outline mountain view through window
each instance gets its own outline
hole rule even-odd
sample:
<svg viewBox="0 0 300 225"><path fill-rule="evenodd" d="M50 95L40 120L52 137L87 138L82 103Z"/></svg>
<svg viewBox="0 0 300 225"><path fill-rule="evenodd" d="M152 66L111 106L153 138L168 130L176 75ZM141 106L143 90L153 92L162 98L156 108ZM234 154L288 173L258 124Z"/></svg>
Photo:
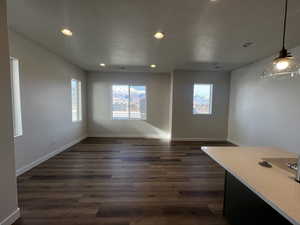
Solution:
<svg viewBox="0 0 300 225"><path fill-rule="evenodd" d="M194 84L193 104L193 114L211 114L212 110L212 93L213 85L211 84Z"/></svg>
<svg viewBox="0 0 300 225"><path fill-rule="evenodd" d="M112 118L115 120L146 120L146 87L144 86L117 85L116 85L112 85Z"/></svg>

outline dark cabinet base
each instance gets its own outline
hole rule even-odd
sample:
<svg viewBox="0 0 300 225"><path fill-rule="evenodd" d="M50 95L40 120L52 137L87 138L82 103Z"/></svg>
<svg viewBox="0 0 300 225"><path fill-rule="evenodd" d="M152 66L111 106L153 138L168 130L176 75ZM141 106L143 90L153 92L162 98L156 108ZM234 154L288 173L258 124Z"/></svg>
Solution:
<svg viewBox="0 0 300 225"><path fill-rule="evenodd" d="M228 172L226 172L225 183L224 206L223 214L228 220L231 225L293 225L291 223L253 192Z"/></svg>

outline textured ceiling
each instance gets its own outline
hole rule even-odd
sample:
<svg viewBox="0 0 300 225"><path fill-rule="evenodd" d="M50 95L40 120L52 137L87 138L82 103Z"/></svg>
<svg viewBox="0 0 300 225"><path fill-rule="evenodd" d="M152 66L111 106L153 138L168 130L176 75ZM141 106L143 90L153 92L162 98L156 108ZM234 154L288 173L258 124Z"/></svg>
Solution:
<svg viewBox="0 0 300 225"><path fill-rule="evenodd" d="M8 0L8 20L10 28L38 42L52 51L84 69L90 71L103 70L98 63L103 62L109 65L104 70L145 71L149 71L149 64L157 64L155 71L168 72L177 69L210 70L231 70L259 59L273 54L280 50L282 26L283 0L220 0L213 2L205 0L52 0ZM300 44L300 31L299 27L300 7L300 0L290 0L290 11L288 22L287 47L293 47ZM64 27L69 27L73 32L73 37L65 37L59 31ZM158 30L163 32L168 36L164 39L159 41L153 38L153 34ZM243 49L242 44L248 41L255 42L252 46Z"/></svg>

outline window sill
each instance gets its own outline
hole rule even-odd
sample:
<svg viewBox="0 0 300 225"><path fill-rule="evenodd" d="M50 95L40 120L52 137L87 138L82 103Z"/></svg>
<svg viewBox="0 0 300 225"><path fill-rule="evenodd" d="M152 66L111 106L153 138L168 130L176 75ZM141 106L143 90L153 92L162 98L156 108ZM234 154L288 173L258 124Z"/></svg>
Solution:
<svg viewBox="0 0 300 225"><path fill-rule="evenodd" d="M22 134L20 135L14 136L14 140L16 140L22 137L24 135Z"/></svg>
<svg viewBox="0 0 300 225"><path fill-rule="evenodd" d="M72 121L72 123L81 123L82 121L83 120L80 120L76 121Z"/></svg>
<svg viewBox="0 0 300 225"><path fill-rule="evenodd" d="M123 119L111 118L111 120L116 121L147 121L147 119Z"/></svg>

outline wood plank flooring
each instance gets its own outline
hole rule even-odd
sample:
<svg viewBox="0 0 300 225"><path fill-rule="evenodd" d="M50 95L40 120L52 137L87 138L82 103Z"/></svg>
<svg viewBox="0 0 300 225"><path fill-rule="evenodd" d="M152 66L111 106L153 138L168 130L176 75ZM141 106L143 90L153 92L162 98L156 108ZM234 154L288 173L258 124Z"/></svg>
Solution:
<svg viewBox="0 0 300 225"><path fill-rule="evenodd" d="M18 178L18 184L19 204L22 216L14 225L122 225L226 225L227 223L222 215L224 171L201 151L201 146L227 146L232 144L225 142L175 142L169 143L159 140L145 139L88 138L83 141L26 173Z"/></svg>

